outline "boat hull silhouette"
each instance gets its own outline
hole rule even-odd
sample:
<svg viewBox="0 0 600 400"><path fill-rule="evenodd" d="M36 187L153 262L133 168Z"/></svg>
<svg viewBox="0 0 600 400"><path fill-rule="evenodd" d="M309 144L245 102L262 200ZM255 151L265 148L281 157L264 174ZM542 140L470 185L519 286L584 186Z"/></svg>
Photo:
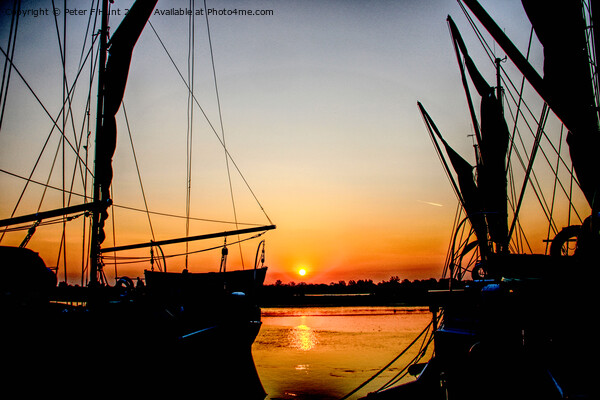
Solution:
<svg viewBox="0 0 600 400"><path fill-rule="evenodd" d="M41 259L31 250L2 247L2 301L3 327L1 335L4 346L3 363L9 370L2 377L3 384L19 386L25 377L41 385L34 388L40 389L64 379L75 386L96 376L106 383L97 385L98 390L115 389L122 393L130 391L152 393L156 390L172 393L209 392L234 395L242 392L251 398L265 398L252 358L251 347L260 329L260 309L256 306L255 295L263 284L267 268L217 273L170 273L146 271L146 285L135 287L127 279L112 287L80 287L52 284L53 272L45 268ZM14 271L27 276L27 286L19 281ZM26 262L15 260L15 255L25 255ZM42 282L36 286L30 282Z"/></svg>

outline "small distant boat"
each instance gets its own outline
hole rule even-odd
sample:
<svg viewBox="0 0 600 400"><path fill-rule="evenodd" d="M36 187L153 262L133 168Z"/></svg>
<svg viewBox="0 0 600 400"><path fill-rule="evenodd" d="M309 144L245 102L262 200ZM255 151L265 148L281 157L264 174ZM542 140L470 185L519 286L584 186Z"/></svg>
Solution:
<svg viewBox="0 0 600 400"><path fill-rule="evenodd" d="M478 19L516 68L502 66L504 61L487 46L489 58L496 69L497 82L489 84L478 70L454 22L447 17L463 81L475 134L475 168L449 145L421 103L419 109L461 204L445 268L448 289L430 293L430 305L433 315L433 356L427 363L410 366L415 380L371 393L365 399L598 399L599 390L595 380L595 341L592 325L597 301L594 294L598 275L600 240L600 178L599 91L597 72L598 21L591 16L598 6L596 1L522 1L525 11L544 50L544 78L540 76L497 24L475 0L460 0L472 27ZM536 246L521 235L524 207L525 190L533 192L548 220L546 251L537 254L527 248ZM550 195L545 194L535 170L545 165L555 175L550 181ZM527 103L531 95L525 97L521 77L535 90L541 112L537 116ZM477 116L471 92L473 86L481 104L481 113ZM554 115L560 129L556 136L548 134ZM561 148L566 138L571 162L563 158ZM567 212L559 215L559 198L563 193ZM529 141L520 142L519 131L530 132ZM583 211L577 211L577 191L583 199ZM520 71L520 78L512 81L508 71ZM476 28L479 39L485 44L482 33ZM510 105L510 113L504 111L503 103ZM543 144L550 144L550 150L544 150ZM569 132L562 134L561 125ZM519 163L523 170L517 175Z"/></svg>
<svg viewBox="0 0 600 400"><path fill-rule="evenodd" d="M257 296L264 282L267 269L264 265L264 240L259 243L253 269L227 270L227 246L222 246L220 269L216 272L167 272L165 263L159 270L155 269L155 257L151 256L152 265L139 277L117 276L114 286L108 283L104 271L104 254L140 248L158 249L171 244L207 239L253 235L259 237L276 226L270 224L174 239L111 247L104 246L104 226L111 205L112 157L115 148L116 128L115 115L122 101L133 49L156 5L157 0L137 0L109 39L109 0L102 0L98 32L87 31L89 41L97 45L97 53L90 47L88 55L98 54L98 73L89 81L98 83L95 162L79 166L93 177L93 196L82 204L2 219L3 237L9 229L27 233L20 246L0 246L0 338L3 372L0 380L5 390L34 394L75 394L84 389L88 395L168 395L174 397L264 398L265 394L255 369L250 349L261 327L261 311L257 304ZM38 227L51 219L66 223L73 216L83 216L91 221L85 228L89 255L83 262L81 286L58 281L58 270L48 268L38 253L26 247ZM20 74L10 43L7 52L3 50L5 71L11 70L13 78ZM20 2L15 0L10 38L16 38ZM2 104L6 103L8 82L3 80ZM70 113L72 95L70 91L66 97L68 105L61 113ZM81 162L85 145L79 144L75 152ZM62 244L65 239L59 235L50 239ZM88 102L87 115L92 112Z"/></svg>

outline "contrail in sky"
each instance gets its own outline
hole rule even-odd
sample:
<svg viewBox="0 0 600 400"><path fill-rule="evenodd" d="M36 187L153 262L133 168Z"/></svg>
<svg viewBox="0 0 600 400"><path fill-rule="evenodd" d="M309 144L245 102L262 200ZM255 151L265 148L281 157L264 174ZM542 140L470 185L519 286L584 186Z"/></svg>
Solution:
<svg viewBox="0 0 600 400"><path fill-rule="evenodd" d="M438 207L443 207L443 205L438 203L430 202L426 201L418 200L419 202L430 205Z"/></svg>

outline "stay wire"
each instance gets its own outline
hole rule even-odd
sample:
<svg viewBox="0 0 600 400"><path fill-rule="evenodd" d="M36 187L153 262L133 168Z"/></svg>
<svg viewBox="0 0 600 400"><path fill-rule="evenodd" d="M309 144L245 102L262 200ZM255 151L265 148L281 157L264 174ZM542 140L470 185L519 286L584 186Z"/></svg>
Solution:
<svg viewBox="0 0 600 400"><path fill-rule="evenodd" d="M192 168L193 148L193 112L194 80L195 70L194 66L195 56L195 20L194 15L195 5L193 0L190 0L189 4L192 11L188 19L188 56L187 60L188 86L187 111L186 154L186 222L185 231L186 237L189 236L190 227L191 199ZM186 249L185 267L187 270L188 264L187 252L189 244L187 241L185 245Z"/></svg>
<svg viewBox="0 0 600 400"><path fill-rule="evenodd" d="M234 219L237 227L237 220L238 222L235 198L233 188L230 169L229 160L226 149L225 131L224 128L222 110L218 88L214 54L207 8L207 2L204 0L204 7L209 48L210 52L213 76L214 85L218 111L223 145L225 152L225 160L232 206ZM239 242L239 249L242 269L245 269L244 260L241 244Z"/></svg>
<svg viewBox="0 0 600 400"><path fill-rule="evenodd" d="M7 49L11 53L10 58L14 58L14 53L16 46L16 41L18 29L18 24L21 4L21 0L14 0L13 7L13 14L11 20ZM0 114L0 131L1 129L8 95L9 82L12 70L12 65L6 58L4 65L1 87L0 88L0 100L2 107Z"/></svg>
<svg viewBox="0 0 600 400"><path fill-rule="evenodd" d="M83 177L87 176L81 168L82 165L86 166L87 171L87 162L81 159L79 152L82 146L83 126L78 140L75 133L76 131L71 104L72 96L74 92L76 84L85 65L93 49L94 41L90 44L90 48L86 53L87 33L89 30L91 15L88 21L84 44L82 46L77 73L72 86L69 88L66 76L66 67L64 50L66 41L66 18L63 22L63 45L61 42L60 31L58 27L58 22L55 15L55 24L62 66L63 76L63 95L62 106L56 119L53 118L26 80L13 63L14 51L14 40L12 50L9 45L10 57L1 49L6 58L5 65L10 63L10 70L14 69L20 77L53 122L53 126L48 137L32 170L25 186L14 208L12 216L16 211L31 179L34 173L49 140L55 128L61 133L61 139L58 146L63 149L63 187L61 193L69 195L68 199L63 198L63 207L66 200L70 204L78 166L84 187L86 179ZM70 184L71 187L68 191L65 186L65 177L64 162L65 158L64 149L65 151L64 142L68 143L76 157L75 164ZM70 120L74 136L75 144L75 148L66 137L65 133L67 117ZM46 191L52 172L48 176L46 185L39 204L38 211L41 207ZM58 125L58 120L62 115L62 130ZM55 165L58 150L57 148L52 165ZM5 230L3 231L0 240L4 237ZM88 101L90 100L91 93L88 94ZM66 115L65 107L68 111L68 115Z"/></svg>
<svg viewBox="0 0 600 400"><path fill-rule="evenodd" d="M569 168L563 157L560 154L560 149L557 149L548 137L544 129L542 131L542 136L554 151L554 153L557 157L557 168L554 167L545 149L540 146L539 149L548 167L556 179L558 176L558 166L563 165L568 171ZM535 171L532 171L532 184L536 185L534 189L539 202L543 209L548 208L547 202L544 197L542 188ZM572 200L570 195L562 182L562 180L558 179L558 185L569 202L572 206ZM518 148L514 146L514 151L524 171L526 170L525 163L519 152ZM523 140L522 136L517 128L518 137L523 150L526 156L527 154L527 149ZM527 119L523 119L529 131L535 139L536 135L530 123ZM516 115L508 103L508 108L514 120L516 119ZM534 117L532 117L538 126L545 122ZM576 179L571 173L570 179L575 179L576 184L580 186ZM581 221L581 219L576 209L575 212ZM512 96L512 91L507 92ZM539 190L540 194L537 193Z"/></svg>
<svg viewBox="0 0 600 400"><path fill-rule="evenodd" d="M115 207L137 212L149 213L155 215L173 218L185 219L186 215L179 215L168 213L144 210L144 209L116 204L112 204ZM58 191L63 191L63 189L22 176L0 168L0 172L19 179L27 181L30 183ZM194 217L190 217L191 220L214 223L226 224L233 225L237 223L235 221L231 221L212 219ZM92 200L88 195L70 191L69 194L80 197L85 200ZM260 226L263 224L255 223L248 223L238 222L239 225L250 226Z"/></svg>
<svg viewBox="0 0 600 400"><path fill-rule="evenodd" d="M462 3L459 3L465 16L472 28L491 62L493 63L496 58L493 50L484 38L482 34ZM518 101L515 100L512 90L522 94L522 88L520 92L502 67L502 81L505 83L505 87L510 95L512 100L517 104L517 116L521 114L525 116L521 111L521 107L522 96L518 96ZM531 175L538 186L534 191L552 229L556 231L556 228L552 226L553 224L552 216L547 214L549 207L545 199L540 185L534 171ZM565 167L569 169L566 163L560 154L560 152L544 130L542 130L542 135L547 141L554 152ZM555 170L551 161L542 147L539 148L549 167L557 178L558 176L558 169ZM570 206L577 215L577 212L567 191L564 187L561 180L559 178L558 183L566 196ZM534 121L538 125L542 122L537 119L525 101L522 103ZM535 136L534 131L529 124L527 118L524 118L525 122L529 128L530 132ZM579 185L576 177L571 174L571 181ZM513 117L516 132L517 132L516 123L518 118ZM533 29L530 33L530 46L532 37ZM511 90L507 84L510 83ZM522 159L521 161L522 166L524 166Z"/></svg>
<svg viewBox="0 0 600 400"><path fill-rule="evenodd" d="M217 139L226 152L228 158L231 162L240 176L244 183L270 224L272 224L272 222L266 211L262 205L235 161L223 142L204 110L195 96L192 96L195 103L202 113L203 115ZM151 21L148 21L149 24L156 36L167 55L187 89L190 90L190 88L177 65L170 54L164 43L158 34Z"/></svg>
<svg viewBox="0 0 600 400"><path fill-rule="evenodd" d="M70 147L77 158L82 161L77 149L73 146L68 138L66 138L64 133L58 125L58 120L53 117L39 97L25 78L14 64L12 58L6 53L2 47L0 47L0 51L6 58L11 65L11 66L18 75L52 122L52 128L46 139L30 173L27 182L30 182L33 175L52 136L55 129L59 131L62 136ZM22 191L12 212L11 217L14 215L27 188L27 183ZM72 87L70 91L74 90L74 86L81 73L82 69L81 68L78 72ZM64 103L59 113L58 118L62 115L64 108ZM92 173L87 166L86 166L88 173ZM4 237L4 233L0 236L0 240Z"/></svg>
<svg viewBox="0 0 600 400"><path fill-rule="evenodd" d="M153 242L155 240L155 236L148 206L147 198L145 192L140 170L138 161L133 140L132 133L129 122L126 110L125 104L126 103L122 102L122 108L125 121L130 141L132 153L135 165L141 192L147 217L152 238Z"/></svg>
<svg viewBox="0 0 600 400"><path fill-rule="evenodd" d="M54 14L54 18L59 51L61 57L61 61L63 69L63 107L67 106L67 111L62 111L63 127L63 132L66 132L66 120L68 117L73 133L73 137L76 147L76 152L78 155L83 144L84 131L83 126L79 132L79 138L77 138L74 116L72 104L72 99L74 94L74 90L70 90L66 73L66 41L67 37L66 20L66 14L63 12L63 27L62 44L60 31L56 14ZM86 51L87 38L90 28L93 13L90 13L87 24L78 64L77 70L81 72L84 62L87 62L87 57L84 58ZM75 162L73 173L70 184L72 189L75 182L78 166L79 168L79 174L82 179L82 184L85 184L85 173L82 169L82 165L88 165L81 158L77 158ZM88 93L88 100L91 96L91 87ZM55 7L54 0L52 0L53 9ZM63 133L63 141L67 136ZM93 49L93 41L90 48ZM72 87L75 88L75 82ZM71 199L69 197L68 205ZM66 10L66 2L64 6Z"/></svg>
<svg viewBox="0 0 600 400"><path fill-rule="evenodd" d="M550 208L550 215L553 215L556 197L557 188L557 184L561 183L558 177L558 172L560 165L560 152L562 147L563 129L564 125L561 125L558 153L556 168L556 172L554 181L553 185L552 198ZM545 253L547 254L549 250L550 243L550 239L551 227L549 223L546 240L546 246Z"/></svg>

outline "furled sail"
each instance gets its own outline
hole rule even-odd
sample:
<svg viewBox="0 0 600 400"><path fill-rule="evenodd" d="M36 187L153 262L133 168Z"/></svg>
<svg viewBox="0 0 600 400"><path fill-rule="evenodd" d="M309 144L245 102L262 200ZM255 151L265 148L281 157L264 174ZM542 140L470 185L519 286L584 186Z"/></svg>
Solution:
<svg viewBox="0 0 600 400"><path fill-rule="evenodd" d="M475 183L473 172L474 167L455 151L444 139L438 129L429 115L425 110L421 103L417 103L428 127L433 140L437 143L434 134L437 136L444 146L447 155L457 176L458 184L459 196L464 209L476 235L481 249L484 254L487 253L487 228L483 212L483 208L480 191Z"/></svg>
<svg viewBox="0 0 600 400"><path fill-rule="evenodd" d="M96 146L98 146L96 162L96 179L100 189L100 203L107 205L110 198L109 189L113 178L112 159L115 150L117 130L115 117L123 98L132 55L133 49L151 14L158 0L137 0L133 5L111 38L109 44L109 54L105 70L105 76L103 92L103 120L101 130L97 133ZM101 227L107 215L104 209L101 218ZM102 232L97 240L102 243L104 236Z"/></svg>
<svg viewBox="0 0 600 400"><path fill-rule="evenodd" d="M450 18L448 20L453 38L464 58L465 64L472 81L478 93L481 97L480 126L479 150L480 154L477 167L477 182L483 201L491 240L505 247L508 239L507 210L506 154L509 140L509 131L503 115L501 102L496 96L494 88L490 86L479 72L471 58L456 26Z"/></svg>
<svg viewBox="0 0 600 400"><path fill-rule="evenodd" d="M598 113L595 105L590 66L586 42L586 24L584 19L581 1L544 1L522 0L524 8L539 40L544 48L544 75L543 79L548 102L553 110L569 130L567 139L574 168L583 192L590 205L596 209L600 206L594 203L594 199L600 192L600 165L597 153L600 143L598 128Z"/></svg>
<svg viewBox="0 0 600 400"><path fill-rule="evenodd" d="M487 229L482 211L481 191L475 184L473 177L473 167L461 156L440 136L439 137L443 144L450 161L456 173L461 193L463 197L466 211L482 249L487 249Z"/></svg>

